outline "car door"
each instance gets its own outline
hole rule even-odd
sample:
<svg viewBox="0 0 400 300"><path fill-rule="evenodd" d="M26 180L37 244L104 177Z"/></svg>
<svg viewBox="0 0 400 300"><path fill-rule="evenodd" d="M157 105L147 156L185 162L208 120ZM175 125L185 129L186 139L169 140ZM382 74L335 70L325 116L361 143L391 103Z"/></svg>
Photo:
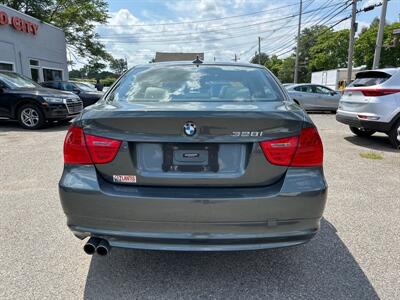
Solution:
<svg viewBox="0 0 400 300"><path fill-rule="evenodd" d="M308 85L301 85L295 87L294 90L298 92L299 99L298 100L303 108L307 110L314 109L317 102L316 96L313 92L312 86Z"/></svg>
<svg viewBox="0 0 400 300"><path fill-rule="evenodd" d="M15 95L11 93L9 93L9 89L0 79L0 119L5 118L7 119L12 117L13 106L14 106L16 99Z"/></svg>
<svg viewBox="0 0 400 300"><path fill-rule="evenodd" d="M338 103L340 98L340 94L326 87L317 85L319 86L315 86L316 93L318 94L318 106L320 109L335 110L338 108Z"/></svg>

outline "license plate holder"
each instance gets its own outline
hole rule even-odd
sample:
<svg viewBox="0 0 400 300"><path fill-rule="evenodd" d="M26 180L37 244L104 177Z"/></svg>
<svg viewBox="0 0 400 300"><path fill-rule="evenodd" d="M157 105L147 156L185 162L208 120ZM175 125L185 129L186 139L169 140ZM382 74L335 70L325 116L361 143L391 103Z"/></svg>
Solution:
<svg viewBox="0 0 400 300"><path fill-rule="evenodd" d="M218 161L218 152L219 148L218 144L197 144L175 143L165 143L163 146L163 161L162 168L164 172L171 172L175 171L180 172L218 172L219 168Z"/></svg>

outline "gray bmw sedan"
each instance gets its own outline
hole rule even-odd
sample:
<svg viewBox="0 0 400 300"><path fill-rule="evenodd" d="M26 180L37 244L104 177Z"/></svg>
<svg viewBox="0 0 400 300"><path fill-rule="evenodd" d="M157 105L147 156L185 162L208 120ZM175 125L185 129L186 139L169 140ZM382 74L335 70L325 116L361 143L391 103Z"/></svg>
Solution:
<svg viewBox="0 0 400 300"><path fill-rule="evenodd" d="M105 255L114 247L145 249L194 251L248 250L292 246L307 242L317 233L326 201L327 187L323 172L323 147L317 129L305 112L291 100L276 78L265 68L257 65L232 63L222 64L217 63L209 64L198 60L191 62L158 63L137 66L125 73L97 104L85 109L68 130L64 144L64 170L59 185L59 193L69 228L80 239L89 238L84 247L85 253Z"/></svg>

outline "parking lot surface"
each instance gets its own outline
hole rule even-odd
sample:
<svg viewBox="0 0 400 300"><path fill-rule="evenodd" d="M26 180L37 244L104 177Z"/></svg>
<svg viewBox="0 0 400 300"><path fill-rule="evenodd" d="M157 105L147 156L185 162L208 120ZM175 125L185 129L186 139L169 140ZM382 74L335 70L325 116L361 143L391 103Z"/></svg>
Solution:
<svg viewBox="0 0 400 300"><path fill-rule="evenodd" d="M261 299L400 299L400 153L392 149L386 136L378 133L368 140L353 136L346 126L336 122L334 115L312 114L313 118L321 134L325 150L325 172L329 187L328 201L320 233L311 242L294 248L244 252L212 253L191 253L125 250L113 249L108 257L88 256L82 250L83 243L74 237L66 227L65 219L58 197L57 184L62 172L62 145L67 126L56 126L33 132L20 129L16 123L0 122L0 299L156 299L251 299L256 298ZM370 152L378 153L383 159L373 160L361 157L359 153Z"/></svg>

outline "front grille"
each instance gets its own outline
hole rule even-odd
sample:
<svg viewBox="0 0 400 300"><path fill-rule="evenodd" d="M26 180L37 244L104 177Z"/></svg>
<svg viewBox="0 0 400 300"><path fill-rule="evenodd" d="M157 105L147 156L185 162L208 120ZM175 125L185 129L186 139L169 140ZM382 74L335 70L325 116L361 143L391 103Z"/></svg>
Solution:
<svg viewBox="0 0 400 300"><path fill-rule="evenodd" d="M83 108L83 104L81 100L79 99L66 99L66 106L69 114L76 114L81 112Z"/></svg>

